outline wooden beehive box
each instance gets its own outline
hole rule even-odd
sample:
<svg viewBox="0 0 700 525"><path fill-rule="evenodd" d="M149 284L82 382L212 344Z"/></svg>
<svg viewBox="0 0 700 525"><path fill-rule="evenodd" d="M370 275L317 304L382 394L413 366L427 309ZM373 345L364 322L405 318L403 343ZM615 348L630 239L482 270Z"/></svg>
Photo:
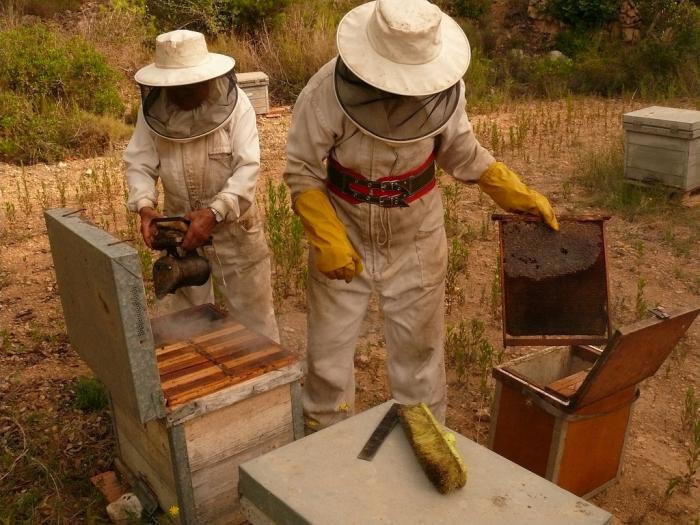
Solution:
<svg viewBox="0 0 700 525"><path fill-rule="evenodd" d="M125 467L134 489L144 502L154 501L165 510L177 505L183 524L238 524L244 522L238 502L238 464L303 436L299 384L302 371L297 358L274 342L250 330L208 305L149 320L138 252L66 209L49 210L45 215L66 324L71 343L109 392L120 461Z"/></svg>
<svg viewBox="0 0 700 525"><path fill-rule="evenodd" d="M268 88L269 84L269 78L264 72L249 72L245 73L236 73L237 82L239 86L245 93L250 100L255 110L256 114L267 114L270 108Z"/></svg>
<svg viewBox="0 0 700 525"><path fill-rule="evenodd" d="M594 216L560 217L560 232L552 232L537 218L496 214L499 225L504 346L543 346L541 350L495 368L496 390L492 411L489 445L494 451L580 496L589 497L617 478L621 468L625 441L633 403L638 395L638 383L654 374L698 314L698 308L673 313L666 319L652 320L611 332L609 319L607 270L604 225L607 218ZM593 344L606 344L602 351Z"/></svg>
<svg viewBox="0 0 700 525"><path fill-rule="evenodd" d="M700 187L700 111L653 106L625 114L622 119L625 132L625 176L630 182L645 183L656 183L684 192L690 192Z"/></svg>
<svg viewBox="0 0 700 525"><path fill-rule="evenodd" d="M697 316L700 308L675 311L666 319L651 319L617 330L603 350L588 346L554 347L512 361L493 369L497 383L488 448L581 497L590 497L617 479L622 467L622 460L633 403L639 395L638 384L655 373Z"/></svg>

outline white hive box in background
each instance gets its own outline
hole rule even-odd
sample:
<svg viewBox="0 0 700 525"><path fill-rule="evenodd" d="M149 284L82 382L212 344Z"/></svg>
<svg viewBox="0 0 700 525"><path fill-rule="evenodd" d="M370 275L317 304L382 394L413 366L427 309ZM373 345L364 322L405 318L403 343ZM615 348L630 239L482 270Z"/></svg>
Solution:
<svg viewBox="0 0 700 525"><path fill-rule="evenodd" d="M269 78L264 72L248 72L246 73L236 73L237 82L239 86L246 94L250 100L254 108L257 115L269 113L269 96L268 92Z"/></svg>
<svg viewBox="0 0 700 525"><path fill-rule="evenodd" d="M623 125L625 132L625 176L630 182L651 183L659 183L665 186L687 192L700 188L700 111L653 106L636 111L624 114Z"/></svg>

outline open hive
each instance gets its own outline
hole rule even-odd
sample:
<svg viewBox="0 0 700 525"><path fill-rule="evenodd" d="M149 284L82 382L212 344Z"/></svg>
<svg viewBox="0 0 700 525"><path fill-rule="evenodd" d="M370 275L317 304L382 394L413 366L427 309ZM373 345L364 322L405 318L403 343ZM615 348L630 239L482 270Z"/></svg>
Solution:
<svg viewBox="0 0 700 525"><path fill-rule="evenodd" d="M181 524L234 525L244 522L238 499L238 464L288 443L303 435L300 399L301 366L294 354L207 304L153 320L149 318L139 255L134 249L67 209L48 210L45 216L67 329L72 345L106 387L109 394L119 458L118 463L147 509L178 507Z"/></svg>
<svg viewBox="0 0 700 525"><path fill-rule="evenodd" d="M699 313L699 308L654 313L658 317L610 331L604 225L605 216L560 217L560 232L553 232L537 218L497 215L499 225L504 345L572 345L545 348L493 368L496 386L492 411L489 447L510 460L580 496L589 497L616 480L621 470L624 447L634 402L639 396L639 383L655 373ZM606 344L602 350L593 344Z"/></svg>
<svg viewBox="0 0 700 525"><path fill-rule="evenodd" d="M295 355L256 333L246 329L243 325L232 319L224 324L217 322L212 325L212 331L160 346L156 350L156 356L161 385L167 406L172 409L196 399L284 367L297 361Z"/></svg>

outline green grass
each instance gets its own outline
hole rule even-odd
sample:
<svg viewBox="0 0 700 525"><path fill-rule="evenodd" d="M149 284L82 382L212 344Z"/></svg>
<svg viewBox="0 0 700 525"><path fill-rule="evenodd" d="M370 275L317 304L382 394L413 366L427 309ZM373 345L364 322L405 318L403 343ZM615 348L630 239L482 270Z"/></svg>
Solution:
<svg viewBox="0 0 700 525"><path fill-rule="evenodd" d="M669 190L659 186L640 186L627 182L624 175L624 151L621 143L616 143L607 149L588 152L579 157L576 168L574 180L586 191L594 204L628 217L638 215L665 212L674 205L669 198Z"/></svg>
<svg viewBox="0 0 700 525"><path fill-rule="evenodd" d="M75 385L75 403L78 408L85 412L95 412L100 411L106 408L108 404L108 399L107 392L103 384L98 380L94 378L87 378L83 377L78 379Z"/></svg>

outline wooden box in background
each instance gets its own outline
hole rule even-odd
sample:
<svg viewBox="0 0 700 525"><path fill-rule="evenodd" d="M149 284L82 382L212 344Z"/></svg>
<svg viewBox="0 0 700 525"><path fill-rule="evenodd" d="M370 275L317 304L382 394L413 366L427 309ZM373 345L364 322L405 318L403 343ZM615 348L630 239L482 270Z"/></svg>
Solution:
<svg viewBox="0 0 700 525"><path fill-rule="evenodd" d="M625 114L622 119L625 132L625 176L630 182L659 184L684 192L690 192L700 187L700 111L653 106Z"/></svg>
<svg viewBox="0 0 700 525"><path fill-rule="evenodd" d="M268 88L269 84L269 78L264 72L248 72L246 73L236 73L237 82L239 86L249 98L254 108L257 115L268 113L270 108Z"/></svg>
<svg viewBox="0 0 700 525"><path fill-rule="evenodd" d="M180 522L187 525L242 524L243 520L238 499L238 464L303 436L299 386L302 369L295 355L207 305L149 320L138 251L65 209L48 210L45 216L67 329L72 345L108 389L120 461L133 488L146 507L179 508Z"/></svg>

